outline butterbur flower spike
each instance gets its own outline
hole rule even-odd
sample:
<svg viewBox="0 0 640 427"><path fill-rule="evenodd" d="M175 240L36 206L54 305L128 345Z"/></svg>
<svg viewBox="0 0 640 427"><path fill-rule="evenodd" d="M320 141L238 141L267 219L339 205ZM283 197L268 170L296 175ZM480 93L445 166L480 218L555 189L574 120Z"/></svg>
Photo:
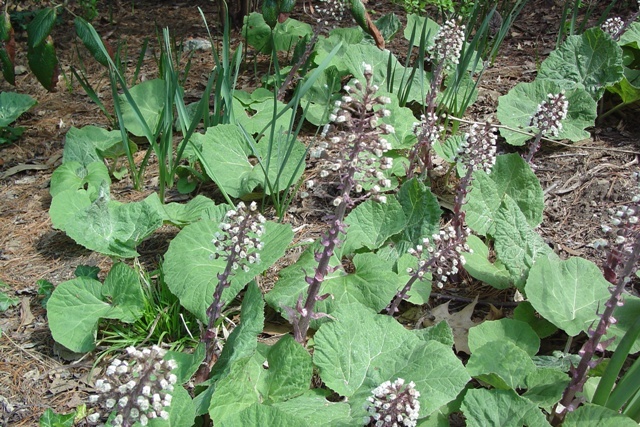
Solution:
<svg viewBox="0 0 640 427"><path fill-rule="evenodd" d="M619 38L619 34L623 29L625 24L623 20L619 17L610 17L601 25L601 29L606 33L610 34L615 41Z"/></svg>
<svg viewBox="0 0 640 427"><path fill-rule="evenodd" d="M172 400L172 393L177 382L177 376L170 372L178 366L174 359L165 360L166 351L157 346L141 350L131 347L127 348L127 355L121 359L115 358L107 368L105 377L96 380L95 385L97 393L89 396L89 403L96 405L99 409L87 417L87 421L92 425L131 426L138 422L143 426L147 425L150 419L159 418L169 420L168 408ZM116 413L111 422L104 424L114 410Z"/></svg>
<svg viewBox="0 0 640 427"><path fill-rule="evenodd" d="M215 339L216 335L215 328L215 323L221 315L223 305L222 298L222 293L230 284L231 274L240 269L246 272L250 270L250 265L260 263L260 252L263 248L262 236L265 231L265 219L258 210L257 205L254 201L248 207L241 201L235 209L228 210L224 219L219 226L220 230L213 235L212 243L216 250L209 256L212 260L222 258L227 262L224 271L217 276L218 282L213 297L213 301L207 310L208 322L207 328L202 335L202 340L206 348L206 356L200 368L196 374L196 378L203 382L207 378L214 359Z"/></svg>
<svg viewBox="0 0 640 427"><path fill-rule="evenodd" d="M449 69L458 64L461 52L465 39L465 26L460 24L459 20L449 19L443 23L440 29L436 34L434 38L434 44L431 48L433 60L445 62L444 68Z"/></svg>
<svg viewBox="0 0 640 427"><path fill-rule="evenodd" d="M529 125L535 127L539 130L530 146L529 151L525 158L526 161L531 164L533 157L540 147L542 136L548 136L557 137L562 129L562 121L567 117L569 103L563 91L557 94L548 94L548 99L539 104L536 111L532 117Z"/></svg>
<svg viewBox="0 0 640 427"><path fill-rule="evenodd" d="M530 125L538 128L543 135L558 136L562 128L562 124L561 121L567 117L568 109L568 102L564 93L564 92L557 94L548 94L548 99L540 103L531 119Z"/></svg>
<svg viewBox="0 0 640 427"><path fill-rule="evenodd" d="M365 62L362 66L365 83L356 80L353 85L344 87L345 94L341 100L336 102L334 110L330 117L332 124L325 129L332 134L327 140L320 143L320 147L327 151L320 177L336 176L338 195L331 201L335 209L334 214L327 216L328 230L322 237L320 242L322 250L315 253L315 259L319 265L305 278L309 285L304 304L288 309L296 340L301 343L305 343L310 321L319 315L313 309L320 297L321 286L326 276L333 270L329 262L336 248L341 242L341 235L347 230L344 221L347 210L353 208L356 203L371 199L381 203L386 203L385 191L391 186L391 182L385 175L385 171L390 170L394 162L384 154L391 149L391 144L383 137L394 132L393 126L381 122L391 113L384 107L392 101L388 97L376 95L379 88L373 83L373 68Z"/></svg>
<svg viewBox="0 0 640 427"><path fill-rule="evenodd" d="M415 388L415 384L411 382L405 385L405 380L401 378L397 378L393 383L386 381L372 391L372 396L368 397L365 405L369 415L365 420L368 426L383 427L394 427L399 426L412 427L416 426L420 408L419 398L420 394Z"/></svg>

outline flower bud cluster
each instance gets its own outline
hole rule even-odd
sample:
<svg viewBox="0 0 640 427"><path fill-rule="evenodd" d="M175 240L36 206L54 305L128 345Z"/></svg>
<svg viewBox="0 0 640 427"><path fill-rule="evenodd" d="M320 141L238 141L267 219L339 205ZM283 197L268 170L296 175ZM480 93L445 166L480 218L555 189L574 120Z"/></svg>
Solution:
<svg viewBox="0 0 640 427"><path fill-rule="evenodd" d="M604 23L601 25L601 29L606 33L610 34L613 38L617 38L623 29L625 24L623 20L619 17L611 17L606 19Z"/></svg>
<svg viewBox="0 0 640 427"><path fill-rule="evenodd" d="M426 164L420 165L428 170L432 168L430 153L435 142L437 142L444 129L444 127L438 123L438 118L436 114L428 111L426 115L421 115L421 122L414 124L414 133L417 138L417 142L414 146L409 156L413 164L418 163L420 159L420 152L422 151L425 155L425 160Z"/></svg>
<svg viewBox="0 0 640 427"><path fill-rule="evenodd" d="M487 122L482 128L477 124L473 124L469 131L465 136L463 142L459 148L456 161L462 163L473 171L482 170L488 174L490 174L496 160L497 129Z"/></svg>
<svg viewBox="0 0 640 427"><path fill-rule="evenodd" d="M218 251L210 255L211 259L216 259L224 256L227 261L232 258L232 269L236 270L241 267L244 271L249 271L249 264L260 263L260 256L259 251L265 246L261 240L264 230L265 219L258 211L256 202L252 202L248 208L243 202L239 202L235 210L230 210L225 214L225 219L220 225L220 231L215 233L212 243Z"/></svg>
<svg viewBox="0 0 640 427"><path fill-rule="evenodd" d="M391 125L379 121L384 117L389 117L390 111L383 107L391 102L390 98L376 95L379 88L373 84L373 71L371 65L363 64L365 85L356 80L353 86L344 86L346 95L336 102L334 110L330 117L332 124L332 136L318 145L327 152L327 159L320 174L323 178L335 173L340 175L340 190L351 187L357 192L363 192L364 187L370 187L369 192L373 199L382 203L387 202L383 192L390 188L391 184L384 172L392 168L394 160L383 155L391 149L391 144L381 136L396 132ZM345 202L351 208L355 202L348 194L342 194L332 201L336 207ZM359 198L364 199L366 195Z"/></svg>
<svg viewBox="0 0 640 427"><path fill-rule="evenodd" d="M609 209L610 219L610 225L605 223L602 227L603 231L614 236L614 244L623 253L629 254L634 243L640 236L640 226L639 222L640 212L640 173L635 171L632 175L637 184L636 192L632 199L630 204L621 206L618 209Z"/></svg>
<svg viewBox="0 0 640 427"><path fill-rule="evenodd" d="M115 358L107 368L105 377L97 380L94 386L99 393L89 396L89 403L98 405L101 410L88 415L87 420L93 425L105 422L112 412L117 413L108 425L117 426L130 426L138 422L143 426L147 425L150 419L156 418L169 419L169 414L166 409L170 406L174 387L178 377L170 372L178 366L175 360L164 360L167 351L157 346L138 350L132 346L127 349L127 358L120 359Z"/></svg>
<svg viewBox="0 0 640 427"><path fill-rule="evenodd" d="M405 380L401 378L397 378L393 383L386 381L372 391L372 396L367 398L366 408L370 416L366 418L365 422L372 426L381 427L403 426L410 427L416 426L419 414L420 404L418 399L421 395L415 388L415 383L411 382L405 386Z"/></svg>
<svg viewBox="0 0 640 427"><path fill-rule="evenodd" d="M315 7L315 11L320 15L318 22L323 21L327 26L329 21L343 21L345 14L345 9L346 9L344 0L320 0Z"/></svg>
<svg viewBox="0 0 640 427"><path fill-rule="evenodd" d="M538 128L543 135L558 136L560 131L562 130L562 125L561 121L567 117L568 109L568 102L563 91L558 94L548 94L548 100L541 102L538 106L536 111L531 119L530 125Z"/></svg>
<svg viewBox="0 0 640 427"><path fill-rule="evenodd" d="M425 275L430 272L435 285L439 288L443 288L445 283L453 276L459 272L459 268L465 264L465 259L461 252L467 252L472 253L472 251L465 242L470 230L465 228L463 232L463 236L459 236L455 229L450 226L433 235L431 239L425 238L422 240L422 244L408 250L409 254L417 258L418 262L417 268L408 268L406 272L423 281Z"/></svg>
<svg viewBox="0 0 640 427"><path fill-rule="evenodd" d="M449 19L445 21L434 37L434 44L430 49L434 60L438 62L443 62L446 69L450 69L459 63L460 56L463 45L465 41L465 26L460 24L460 20Z"/></svg>

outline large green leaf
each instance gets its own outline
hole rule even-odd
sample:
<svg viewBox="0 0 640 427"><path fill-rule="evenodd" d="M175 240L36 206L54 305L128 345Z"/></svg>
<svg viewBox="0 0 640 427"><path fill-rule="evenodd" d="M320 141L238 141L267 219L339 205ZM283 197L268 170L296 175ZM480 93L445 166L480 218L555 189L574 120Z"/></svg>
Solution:
<svg viewBox="0 0 640 427"><path fill-rule="evenodd" d="M373 84L378 85L381 89L386 90L391 89L390 92L397 93L408 84L409 77L412 69L404 67L390 51L386 50L381 50L375 46L370 44L360 44L358 45L348 45L345 55L341 60L346 66L353 77L361 82L365 82L363 71L362 64L367 63L373 67ZM411 85L406 100L408 102L415 101L413 102L424 103L424 99L430 83L430 77L425 73L420 73L418 70L410 81ZM393 71L393 76L387 73L388 64Z"/></svg>
<svg viewBox="0 0 640 427"><path fill-rule="evenodd" d="M223 272L227 262L222 258L212 259L216 249L212 242L214 234L219 231L219 225L223 218L223 212L218 219L210 220L203 220L187 226L173 239L165 256L164 268L166 281L169 288L180 300L181 304L204 322L207 320L206 311L213 299L213 294L218 283L217 274ZM224 290L222 298L225 304L229 303L246 284L254 277L267 269L283 255L293 236L290 226L268 222L264 225L266 229L263 237L264 247L261 253L261 264L250 264L248 273L238 269L231 279L231 286Z"/></svg>
<svg viewBox="0 0 640 427"><path fill-rule="evenodd" d="M511 198L507 197L503 201L496 215L495 222L495 229L493 235L495 239L495 248L498 258L506 267L510 273L514 284L521 289L531 268L539 257L547 257L557 260L557 256L545 242L530 226L521 210Z"/></svg>
<svg viewBox="0 0 640 427"><path fill-rule="evenodd" d="M420 181L416 179L412 179L403 183L397 196L399 202L406 218L406 226L397 242L399 246L400 254L410 247L414 247L419 244L422 244L422 239L426 237L429 238L438 231L440 217L442 213L436 196Z"/></svg>
<svg viewBox="0 0 640 427"><path fill-rule="evenodd" d="M85 209L77 209L87 203L82 191L78 197L71 194L69 190L58 194L53 200L50 213L55 226L63 230L78 243L89 249L111 256L127 258L138 256L135 247L145 238L162 225L162 216L154 207L154 203L146 200L124 204L109 200L107 195L101 196ZM69 212L67 206L55 202L60 196L65 200L75 201L76 208ZM154 193L150 198L157 197Z"/></svg>
<svg viewBox="0 0 640 427"><path fill-rule="evenodd" d="M552 407L560 400L565 389L570 381L569 375L557 369L551 368L539 368L534 372L529 374L525 380L527 391L522 395L539 406L550 412Z"/></svg>
<svg viewBox="0 0 640 427"><path fill-rule="evenodd" d="M316 303L315 308L317 312L330 313L338 307L354 302L358 302L377 311L381 310L387 306L395 294L397 289L401 284L399 277L392 270L392 262L383 259L376 254L368 253L354 255L352 262L355 271L347 274L340 268L324 278L320 294L331 294L331 297ZM314 258L314 252L320 250L318 245L314 245L304 252L295 264L281 271L280 278L273 289L265 296L266 302L286 316L285 307L294 307L300 296L306 297L308 285L304 278L308 275L312 276L317 263ZM338 260L334 258L331 265L335 266L339 264ZM311 326L316 328L319 321L313 321Z"/></svg>
<svg viewBox="0 0 640 427"><path fill-rule="evenodd" d="M317 389L313 389L298 397L282 402L277 402L271 405L291 415L301 418L304 422L305 427L322 427L330 425L334 426L341 425L349 422L350 418L350 406L345 402L331 402L326 399L329 393L325 390Z"/></svg>
<svg viewBox="0 0 640 427"><path fill-rule="evenodd" d="M247 43L261 53L270 54L275 46L276 51L291 51L299 41L308 35L312 35L311 25L289 18L285 22L276 24L273 32L260 13L252 13L246 17L242 33L247 38Z"/></svg>
<svg viewBox="0 0 640 427"><path fill-rule="evenodd" d="M146 80L129 89L129 93L137 106L142 116L140 118L127 100L124 94L119 96L119 101L122 108L122 114L126 129L135 136L142 137L146 135L143 125L140 123L140 119L144 120L153 134L156 131L162 118L162 113L165 103L166 93L165 81L161 79Z"/></svg>
<svg viewBox="0 0 640 427"><path fill-rule="evenodd" d="M105 67L109 67L109 62L98 42L90 30L91 26L88 22L78 15L74 20L74 26L76 30L76 33L85 46L96 60Z"/></svg>
<svg viewBox="0 0 640 427"><path fill-rule="evenodd" d="M90 196L89 191L82 189L69 189L59 193L52 199L49 213L54 229L64 230L67 223L81 213L91 207L92 201L96 199Z"/></svg>
<svg viewBox="0 0 640 427"><path fill-rule="evenodd" d="M589 138L590 134L585 129L594 125L597 112L596 101L580 86L575 86L570 88L564 87L556 81L539 78L529 83L519 83L505 95L500 97L497 112L498 121L503 125L536 133L537 129L530 126L532 116L536 113L538 105L544 101L548 101L548 94L556 94L564 90L568 103L567 117L561 121L562 128L558 136L552 139L567 139L573 141L579 141ZM523 146L531 137L524 134L501 128L500 133L510 145Z"/></svg>
<svg viewBox="0 0 640 427"><path fill-rule="evenodd" d="M539 180L526 162L518 154L499 155L490 175L482 171L475 172L471 190L464 208L466 212L466 220L469 227L480 235L493 234L495 226L496 216L501 207L501 203L508 198L515 203L516 207L525 218L530 227L535 227L542 222L542 213L544 208L543 193Z"/></svg>
<svg viewBox="0 0 640 427"><path fill-rule="evenodd" d="M171 404L168 408L169 415L169 419L165 420L161 418L150 419L148 425L150 427L191 427L194 425L195 415L195 410L193 402L188 391L181 386L176 386L171 394L172 396Z"/></svg>
<svg viewBox="0 0 640 427"><path fill-rule="evenodd" d="M426 19L426 28L425 35L426 37L425 46L432 46L434 38L440 27L436 22L428 18L415 14L407 14L407 24L404 30L403 36L408 42L411 38L412 32L416 31L413 43L414 47L419 47L422 39L420 38Z"/></svg>
<svg viewBox="0 0 640 427"><path fill-rule="evenodd" d="M622 66L622 50L613 39L599 28L595 27L586 31L581 35L569 36L560 48L553 51L545 61L541 64L537 79L550 80L555 82L563 88L568 90L578 87L585 89L595 101L599 100L602 96L606 87L611 86L622 78L623 71Z"/></svg>
<svg viewBox="0 0 640 427"><path fill-rule="evenodd" d="M587 403L578 408L574 411L568 413L562 425L564 427L637 427L637 423L632 419L608 408L597 405Z"/></svg>
<svg viewBox="0 0 640 427"><path fill-rule="evenodd" d="M63 162L77 161L85 166L93 162L102 162L103 158L100 152L105 151L122 142L122 136L119 130L107 131L106 129L94 126L85 126L81 128L71 127L65 137L65 142L63 154Z"/></svg>
<svg viewBox="0 0 640 427"><path fill-rule="evenodd" d="M140 282L138 273L122 262L117 262L111 269L102 286L102 295L109 298L113 307L121 309L122 315L118 318L123 321L131 323L141 317L145 303L145 297Z"/></svg>
<svg viewBox="0 0 640 427"><path fill-rule="evenodd" d="M73 189L75 190L83 188L87 189L90 195L96 195L103 182L110 186L111 182L108 170L103 162L94 162L84 166L80 163L75 161L70 161L64 163L54 171L51 178L50 189L50 193L53 197L66 190Z"/></svg>
<svg viewBox="0 0 640 427"><path fill-rule="evenodd" d="M249 161L248 157L251 153L251 148L239 128L234 125L218 125L208 129L205 134L194 134L191 139L191 143L201 147L203 164L207 173L214 182L232 197L238 197L250 193L254 188L262 183L260 179L254 172L254 167Z"/></svg>
<svg viewBox="0 0 640 427"><path fill-rule="evenodd" d="M480 347L474 348L473 352L467 364L466 368L470 375L499 389L518 389L524 387L526 377L537 369L528 353L511 340L496 340L483 343Z"/></svg>
<svg viewBox="0 0 640 427"><path fill-rule="evenodd" d="M536 404L519 395L513 390L488 389L480 388L468 390L465 395L461 408L466 420L466 426L471 427L485 427L489 426L512 427L519 427L526 426L545 427L550 425Z"/></svg>
<svg viewBox="0 0 640 427"><path fill-rule="evenodd" d="M228 421L233 425L238 416L244 409L248 408L254 404L261 402L263 393L266 387L265 376L268 371L263 368L263 364L265 360L261 355L256 353L251 357L241 359L232 364L231 369L228 375L217 382L211 399L209 405L209 414L216 424L221 424Z"/></svg>
<svg viewBox="0 0 640 427"><path fill-rule="evenodd" d="M612 86L608 87L608 90L619 95L623 103L630 104L639 100L640 100L640 70L624 67L624 77L619 82Z"/></svg>
<svg viewBox="0 0 640 427"><path fill-rule="evenodd" d="M58 81L58 61L55 50L53 40L50 35L45 41L35 46L28 46L27 56L29 67L43 87L49 91L53 91Z"/></svg>
<svg viewBox="0 0 640 427"><path fill-rule="evenodd" d="M24 113L34 106L38 102L28 95L12 92L0 92L0 129L4 128L8 126Z"/></svg>
<svg viewBox="0 0 640 427"><path fill-rule="evenodd" d="M262 132L273 120L275 114L281 113L283 109L287 108L285 104L276 100L274 103L274 96L273 92L263 89L257 89L252 95L252 99L250 103L246 104L241 102L237 97L238 94L234 94L233 106L235 119L248 133L253 135ZM275 131L278 134L285 132L289 129L292 113L291 108L276 120Z"/></svg>
<svg viewBox="0 0 640 427"><path fill-rule="evenodd" d="M511 342L523 350L530 356L534 356L538 352L540 344L540 340L533 329L527 323L516 320L506 318L493 321L486 321L476 326L469 329L468 344L472 353L484 345L493 342L502 342L507 341Z"/></svg>
<svg viewBox="0 0 640 427"><path fill-rule="evenodd" d="M309 427L310 425L303 419L299 417L294 413L284 411L277 407L263 405L256 403L237 413L232 414L225 418L220 423L220 427L253 426L288 427Z"/></svg>
<svg viewBox="0 0 640 427"><path fill-rule="evenodd" d="M43 43L48 37L56 21L57 13L55 8L44 8L39 11L27 27L28 43L28 48L33 48Z"/></svg>
<svg viewBox="0 0 640 427"><path fill-rule="evenodd" d="M367 414L363 407L372 390L385 381L403 378L407 383L413 381L420 394L420 417L425 417L455 398L469 380L469 376L451 348L436 341L422 341L389 316L379 315L357 303L344 305L331 314L336 320L322 325L314 337L315 344L314 361L320 372L320 376L327 386L341 395L348 397L352 408L352 417L359 420Z"/></svg>
<svg viewBox="0 0 640 427"><path fill-rule="evenodd" d="M268 397L270 401L279 402L285 401L301 395L309 389L313 372L311 357L308 351L290 335L284 335L271 349L267 357L268 364L269 368L267 372L265 380L268 385Z"/></svg>
<svg viewBox="0 0 640 427"><path fill-rule="evenodd" d="M125 271L131 269L123 264L116 264L105 280L105 285L101 285L98 281L85 277L81 277L62 283L56 287L47 304L47 313L49 325L53 338L59 343L71 350L77 352L88 352L95 348L95 341L99 322L101 318L117 319L127 322L132 322L139 318L144 306L139 279L134 271ZM107 296L113 296L112 303L107 300ZM123 295L113 295L114 290Z"/></svg>
<svg viewBox="0 0 640 427"><path fill-rule="evenodd" d="M389 198L387 203L380 203L369 200L359 205L349 213L345 221L348 226L346 239L343 248L343 253L350 253L358 249L365 247L370 250L374 250L379 248L392 236L404 230L407 224L402 207L398 201L394 198Z"/></svg>
<svg viewBox="0 0 640 427"><path fill-rule="evenodd" d="M542 256L536 262L530 272L525 289L529 300L533 306L544 318L548 320L571 336L576 336L582 331L586 331L591 324L599 320L598 311L610 295L608 289L610 284L604 278L599 268L593 262L580 258L571 258L567 260L551 259Z"/></svg>
<svg viewBox="0 0 640 427"><path fill-rule="evenodd" d="M464 268L471 276L497 289L508 289L512 284L511 277L508 271L502 262L498 260L492 263L489 259L489 249L476 235L470 235L467 239L467 244L473 253L463 252L462 254L466 262Z"/></svg>

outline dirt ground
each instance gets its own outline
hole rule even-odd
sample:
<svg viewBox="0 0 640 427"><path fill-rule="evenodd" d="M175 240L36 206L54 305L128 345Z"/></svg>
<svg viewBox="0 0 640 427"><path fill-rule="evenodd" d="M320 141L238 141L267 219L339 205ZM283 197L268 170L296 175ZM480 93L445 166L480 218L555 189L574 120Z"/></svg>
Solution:
<svg viewBox="0 0 640 427"><path fill-rule="evenodd" d="M111 262L109 258L80 247L63 233L52 228L48 213L51 200L48 186L52 171L60 164L65 135L71 126L80 127L87 125L108 126L107 120L85 94L70 72L72 66L78 67L82 61L101 98L109 106L111 95L104 69L93 61L75 38L71 16L66 14L54 33L62 73L68 78L61 79L55 92L46 92L29 72L17 76L17 89L0 81L0 90L27 93L38 100L38 105L18 120L17 125L25 127L24 136L15 144L0 146L0 281L10 285L9 293L20 298L20 304L0 315L0 426L36 426L41 414L49 407L60 413L69 412L84 401L90 386L88 375L94 355L90 355L72 364L61 358L47 327L46 314L37 295L37 280L44 279L56 284L71 278L77 265L95 265L108 272ZM591 139L569 145L545 144L536 158L537 174L545 191L546 203L544 221L538 230L561 257L581 256L602 265L604 253L593 248L593 242L604 237L601 226L609 210L631 199L631 172L639 170L640 124L637 111L628 109L591 129ZM486 72L480 87L480 97L469 116L481 120L494 117L498 98L519 82L533 80L537 67L554 47L561 8L546 0L531 0L506 39L493 67ZM168 26L177 39L206 38L207 33L196 6L201 7L214 32L218 30L215 2L202 0L182 3L155 0L99 2L99 17L94 23L98 31L113 46L126 41L133 69L143 39L148 37L152 49L157 46L156 29ZM196 99L203 89L213 62L209 52L196 52L186 91ZM152 265L165 251L169 240L178 231L166 227L141 246L142 262ZM297 226L306 221L312 231L317 217L302 206L293 206L292 222ZM455 294L462 299L480 294L480 299L505 300L508 296L475 287ZM393 10L405 23L405 12L399 7L387 1L368 4L378 17ZM124 201L138 199L145 195L130 191L126 180L113 188L113 197ZM255 88L258 84L252 65L240 78L240 89ZM141 78L155 78L156 69L153 54L149 52L141 72ZM25 64L26 36L21 32L17 33L18 64ZM405 43L399 41L390 43L389 49L400 56ZM299 13L294 18L312 22L308 16ZM233 43L240 41L240 34L233 32ZM149 191L153 191L153 177L149 177Z"/></svg>

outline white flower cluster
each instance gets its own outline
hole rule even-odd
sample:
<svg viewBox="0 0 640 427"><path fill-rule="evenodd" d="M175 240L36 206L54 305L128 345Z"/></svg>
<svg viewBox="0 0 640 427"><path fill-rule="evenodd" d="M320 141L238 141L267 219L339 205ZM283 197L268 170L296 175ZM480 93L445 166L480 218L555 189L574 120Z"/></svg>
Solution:
<svg viewBox="0 0 640 427"><path fill-rule="evenodd" d="M315 7L315 11L322 17L318 19L318 23L323 21L327 26L330 21L343 21L346 9L344 0L320 0Z"/></svg>
<svg viewBox="0 0 640 427"><path fill-rule="evenodd" d="M536 111L531 119L530 125L538 128L543 135L557 136L562 129L562 125L561 121L567 117L568 109L568 102L563 90L560 94L548 94L548 100L541 102L538 106Z"/></svg>
<svg viewBox="0 0 640 427"><path fill-rule="evenodd" d="M142 426L148 425L149 419L158 418L169 419L169 414L166 409L171 403L173 390L178 377L170 372L178 366L174 359L164 360L167 351L157 346L138 350L134 347L127 348L128 361L115 358L107 368L105 378L98 379L95 383L97 394L89 396L89 404L98 404L102 412L98 411L93 413L87 417L88 423L104 425L104 421L115 411L115 415L108 425L115 426L132 425L138 421Z"/></svg>
<svg viewBox="0 0 640 427"><path fill-rule="evenodd" d="M464 230L464 236L458 236L453 227L449 226L433 235L431 239L423 238L422 245L418 245L414 248L410 248L407 252L418 259L418 264L417 268L408 268L407 273L417 276L421 281L425 275L431 271L433 280L438 288L443 288L445 283L449 280L450 276L456 275L459 271L459 267L465 264L465 260L462 252L473 253L466 243L460 243L465 240L469 233L468 229Z"/></svg>
<svg viewBox="0 0 640 427"><path fill-rule="evenodd" d="M261 239L265 229L264 227L265 219L258 211L256 202L252 202L248 208L243 202L239 202L235 210L229 210L225 216L225 220L220 225L221 231L215 233L212 242L218 251L211 254L210 259L216 259L224 255L228 260L232 255L233 259L232 269L236 270L241 267L245 272L249 270L248 264L260 263L260 256L259 251L263 249L264 245Z"/></svg>
<svg viewBox="0 0 640 427"><path fill-rule="evenodd" d="M444 60L444 65L446 69L450 69L459 62L461 51L465 41L465 26L460 24L460 20L450 19L445 21L434 37L434 44L431 48L433 59L439 62Z"/></svg>
<svg viewBox="0 0 640 427"><path fill-rule="evenodd" d="M421 115L420 122L414 124L414 133L418 139L419 143L420 144L427 147L432 147L434 143L438 141L440 134L444 131L444 127L438 123L438 118L436 114L432 113L427 113L427 115Z"/></svg>
<svg viewBox="0 0 640 427"><path fill-rule="evenodd" d="M629 205L623 205L616 209L610 209L609 213L611 217L610 222L611 225L603 225L602 228L605 233L610 233L615 237L614 244L619 246L624 251L629 251L636 239L640 238L640 226L639 222L640 208L640 172L634 172L632 176L637 185L636 192Z"/></svg>
<svg viewBox="0 0 640 427"><path fill-rule="evenodd" d="M496 153L497 129L487 122L483 127L476 124L472 125L469 131L465 136L463 141L458 151L457 161L461 162L467 167L472 169L473 171L482 170L489 174L496 161Z"/></svg>
<svg viewBox="0 0 640 427"><path fill-rule="evenodd" d="M391 182L385 175L384 171L391 169L393 165L393 159L383 155L392 148L390 143L381 136L396 132L391 125L378 122L384 117L389 117L390 111L383 107L391 102L390 98L376 95L379 88L372 84L373 72L371 65L363 64L364 75L366 80L366 86L356 80L353 87L349 86L344 87L346 94L341 100L335 103L335 108L330 117L335 131L333 136L319 143L320 148L326 151L327 157L320 175L323 179L333 173L349 176L354 180L353 187L356 192L362 192L364 186L370 186L369 191L375 201L386 203L386 197L383 193L391 187ZM343 197L337 197L333 203L336 207L343 202Z"/></svg>
<svg viewBox="0 0 640 427"><path fill-rule="evenodd" d="M601 25L601 29L606 33L610 35L615 38L619 36L620 31L624 28L624 21L619 17L610 17Z"/></svg>
<svg viewBox="0 0 640 427"><path fill-rule="evenodd" d="M405 386L405 380L401 378L397 378L393 383L386 381L372 391L372 396L367 398L366 408L370 416L366 418L365 422L376 427L395 427L399 426L412 427L416 426L419 414L420 404L418 399L421 395L415 388L415 383L411 382Z"/></svg>

